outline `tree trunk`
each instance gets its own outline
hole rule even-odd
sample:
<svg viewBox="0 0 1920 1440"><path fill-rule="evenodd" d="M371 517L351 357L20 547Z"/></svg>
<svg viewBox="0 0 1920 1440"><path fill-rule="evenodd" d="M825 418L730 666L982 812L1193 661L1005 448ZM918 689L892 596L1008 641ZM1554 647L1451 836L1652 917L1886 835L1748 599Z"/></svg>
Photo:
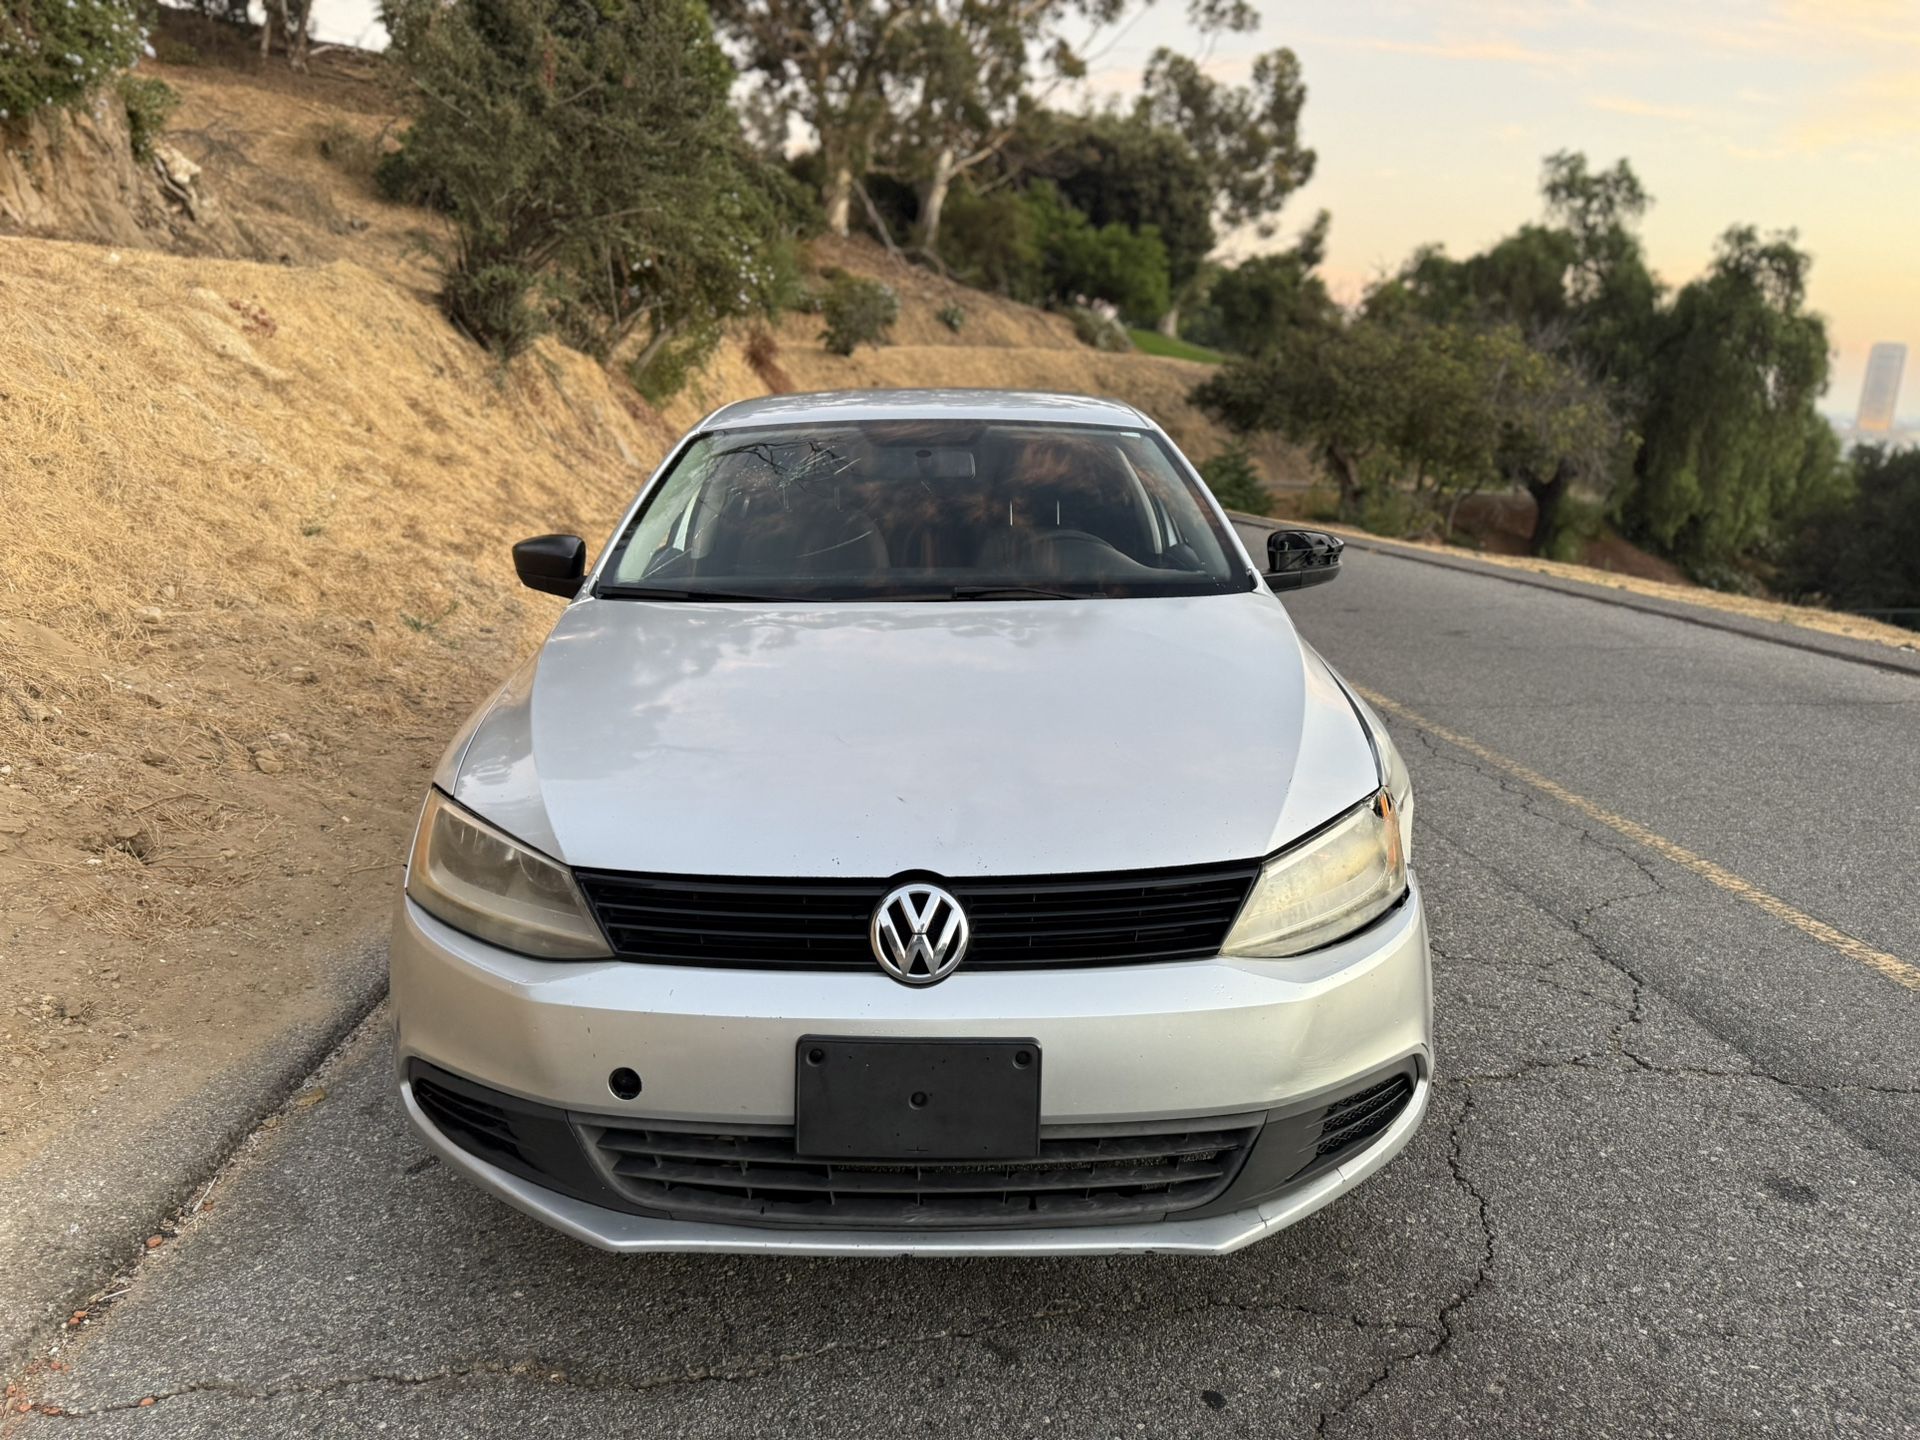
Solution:
<svg viewBox="0 0 1920 1440"><path fill-rule="evenodd" d="M1324 451L1328 467L1332 471L1339 493L1339 508L1341 519L1351 521L1358 518L1363 490L1358 464L1355 458L1338 445L1328 444Z"/></svg>
<svg viewBox="0 0 1920 1440"><path fill-rule="evenodd" d="M274 10L271 0L263 0L263 17L261 31L260 53L263 61L270 57Z"/></svg>
<svg viewBox="0 0 1920 1440"><path fill-rule="evenodd" d="M829 179L823 199L826 221L829 231L838 236L847 237L850 227L850 210L854 177L850 166L843 163L831 165Z"/></svg>
<svg viewBox="0 0 1920 1440"><path fill-rule="evenodd" d="M1158 333L1168 338L1178 338L1178 328L1181 309L1180 305L1176 300L1160 318L1157 324Z"/></svg>
<svg viewBox="0 0 1920 1440"><path fill-rule="evenodd" d="M630 363L630 372L637 375L643 373L675 334L675 326L663 326L656 329Z"/></svg>
<svg viewBox="0 0 1920 1440"><path fill-rule="evenodd" d="M937 254L939 233L944 207L956 173L955 164L956 156L951 146L944 146L936 155L932 174L922 185L919 198L920 245L930 254Z"/></svg>
<svg viewBox="0 0 1920 1440"><path fill-rule="evenodd" d="M1572 477L1572 466L1563 460L1555 468L1551 475L1544 479L1530 473L1526 479L1526 488L1536 503L1536 518L1529 542L1530 553L1537 556L1545 553L1557 530L1559 512L1569 490Z"/></svg>
<svg viewBox="0 0 1920 1440"><path fill-rule="evenodd" d="M290 68L303 73L308 69L309 23L312 0L284 0L283 31L288 51Z"/></svg>

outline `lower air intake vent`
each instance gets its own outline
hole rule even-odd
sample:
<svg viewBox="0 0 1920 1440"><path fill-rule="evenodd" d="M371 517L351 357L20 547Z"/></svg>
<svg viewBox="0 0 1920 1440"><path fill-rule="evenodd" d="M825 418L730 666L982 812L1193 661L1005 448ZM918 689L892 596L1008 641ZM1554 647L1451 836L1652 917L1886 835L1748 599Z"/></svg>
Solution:
<svg viewBox="0 0 1920 1440"><path fill-rule="evenodd" d="M1330 1160L1334 1163L1360 1149L1386 1129L1405 1107L1415 1091L1411 1073L1400 1072L1328 1106L1322 1116L1315 1154L1318 1160Z"/></svg>
<svg viewBox="0 0 1920 1440"><path fill-rule="evenodd" d="M1217 1128L1113 1126L1059 1127L1043 1132L1038 1159L1013 1162L910 1163L825 1161L797 1156L791 1129L770 1126L726 1130L580 1125L605 1179L630 1202L690 1219L804 1226L905 1228L1034 1227L1113 1222L1191 1209L1219 1196L1237 1173L1257 1127L1257 1117L1226 1117L1204 1123Z"/></svg>
<svg viewBox="0 0 1920 1440"><path fill-rule="evenodd" d="M531 1165L516 1139L511 1119L501 1106L462 1093L417 1073L413 1077L414 1100L435 1126L462 1148L497 1163L513 1162L516 1169Z"/></svg>

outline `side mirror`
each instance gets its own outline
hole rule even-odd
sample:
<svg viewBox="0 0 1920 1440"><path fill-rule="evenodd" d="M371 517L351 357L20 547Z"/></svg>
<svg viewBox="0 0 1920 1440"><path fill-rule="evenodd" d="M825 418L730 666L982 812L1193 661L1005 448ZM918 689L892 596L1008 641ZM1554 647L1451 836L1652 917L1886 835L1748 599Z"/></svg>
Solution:
<svg viewBox="0 0 1920 1440"><path fill-rule="evenodd" d="M585 572L587 552L585 542L575 535L545 535L517 542L512 548L515 570L522 584L536 590L570 599L578 593Z"/></svg>
<svg viewBox="0 0 1920 1440"><path fill-rule="evenodd" d="M1298 589L1331 581L1339 575L1344 542L1337 537L1320 531L1284 529L1271 532L1267 538L1268 566L1262 578L1273 591Z"/></svg>

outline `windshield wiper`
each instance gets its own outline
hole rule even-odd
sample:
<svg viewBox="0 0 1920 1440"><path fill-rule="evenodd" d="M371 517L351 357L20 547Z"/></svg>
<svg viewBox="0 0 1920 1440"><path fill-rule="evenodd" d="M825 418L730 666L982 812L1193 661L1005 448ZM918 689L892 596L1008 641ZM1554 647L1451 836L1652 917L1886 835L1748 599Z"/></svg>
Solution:
<svg viewBox="0 0 1920 1440"><path fill-rule="evenodd" d="M1090 594L1045 587L1017 584L974 584L953 586L949 597L954 600L1035 599L1054 599L1069 600L1091 598Z"/></svg>
<svg viewBox="0 0 1920 1440"><path fill-rule="evenodd" d="M752 593L639 585L606 584L599 587L597 594L603 598L667 601L703 601L736 602L743 601L788 602L799 598L770 592Z"/></svg>

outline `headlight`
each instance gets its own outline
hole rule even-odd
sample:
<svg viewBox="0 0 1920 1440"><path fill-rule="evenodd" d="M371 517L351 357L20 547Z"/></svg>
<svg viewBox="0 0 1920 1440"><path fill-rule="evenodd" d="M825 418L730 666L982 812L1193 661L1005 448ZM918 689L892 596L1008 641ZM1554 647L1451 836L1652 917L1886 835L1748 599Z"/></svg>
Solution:
<svg viewBox="0 0 1920 1440"><path fill-rule="evenodd" d="M430 793L420 822L409 865L406 892L413 901L446 924L489 943L527 955L553 959L603 958L612 954L569 871L475 817L436 790Z"/></svg>
<svg viewBox="0 0 1920 1440"><path fill-rule="evenodd" d="M1393 797L1384 789L1307 840L1276 856L1264 867L1223 946L1223 954L1253 958L1274 958L1295 955L1326 945L1357 930L1390 908L1408 888L1403 838Z"/></svg>

